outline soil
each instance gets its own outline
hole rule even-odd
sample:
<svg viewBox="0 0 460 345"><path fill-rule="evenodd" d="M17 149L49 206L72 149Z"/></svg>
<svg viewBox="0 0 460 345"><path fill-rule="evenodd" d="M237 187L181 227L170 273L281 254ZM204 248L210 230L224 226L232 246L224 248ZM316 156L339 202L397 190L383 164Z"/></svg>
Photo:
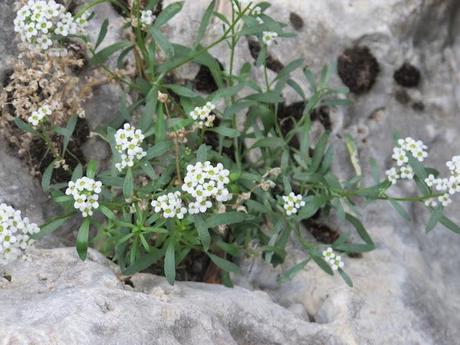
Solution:
<svg viewBox="0 0 460 345"><path fill-rule="evenodd" d="M411 64L406 62L399 69L395 71L394 76L394 80L400 85L407 88L414 88L420 85L421 77L421 73L416 67Z"/></svg>
<svg viewBox="0 0 460 345"><path fill-rule="evenodd" d="M205 134L204 138L205 144L211 146L214 150L218 152L219 150L219 137L217 133L209 131L206 131ZM233 147L223 147L222 153L234 161L236 160L235 153ZM215 127L218 127L220 124L220 119L216 116L214 123Z"/></svg>
<svg viewBox="0 0 460 345"><path fill-rule="evenodd" d="M368 92L374 85L380 70L379 63L368 47L364 46L356 46L356 47L345 49L338 58L337 68L339 76L345 85L349 88L352 93L361 94Z"/></svg>
<svg viewBox="0 0 460 345"><path fill-rule="evenodd" d="M311 219L309 219L302 222L302 223L306 228L314 237L318 242L326 244L331 244L335 242L339 238L340 234L338 230L333 229L327 225L323 224Z"/></svg>
<svg viewBox="0 0 460 345"><path fill-rule="evenodd" d="M87 141L90 131L86 120L82 119L78 119L75 130L68 146L68 150L74 155L66 154L65 159L71 170L67 171L61 168L55 169L53 173L53 182L57 183L66 182L70 179L72 172L79 163L85 164L86 163L84 155L81 148L83 144ZM31 144L29 154L30 159L26 161L30 166L42 174L45 170L54 159L51 153L47 152L47 147L40 138L35 138ZM62 137L56 136L52 138L53 142L57 143L59 148L62 146Z"/></svg>
<svg viewBox="0 0 460 345"><path fill-rule="evenodd" d="M276 73L279 73L284 67L284 66L280 61L269 54L267 58L266 64L268 69ZM261 50L261 46L259 42L256 40L248 38L248 45L250 52L250 53L254 60L257 60Z"/></svg>
<svg viewBox="0 0 460 345"><path fill-rule="evenodd" d="M205 65L201 65L199 71L195 77L193 81L193 85L196 90L202 92L210 94L218 90L218 86L215 81L209 68ZM219 66L222 71L224 70L224 66L218 61Z"/></svg>
<svg viewBox="0 0 460 345"><path fill-rule="evenodd" d="M289 19L291 24L295 30L300 31L304 26L304 22L302 18L297 14L291 11Z"/></svg>

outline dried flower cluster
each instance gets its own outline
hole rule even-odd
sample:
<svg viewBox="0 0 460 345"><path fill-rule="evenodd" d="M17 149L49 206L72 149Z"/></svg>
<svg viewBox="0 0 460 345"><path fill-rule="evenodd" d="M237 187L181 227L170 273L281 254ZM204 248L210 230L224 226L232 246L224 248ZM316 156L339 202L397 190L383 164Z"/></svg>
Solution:
<svg viewBox="0 0 460 345"><path fill-rule="evenodd" d="M19 33L21 40L29 45L33 48L40 50L46 50L55 44L58 37L66 37L70 35L76 35L83 34L87 23L88 14L84 14L78 18L74 18L71 13L67 12L66 8L62 5L57 3L53 0L46 1L42 0L29 0L26 5L20 8L14 21L15 28L15 32Z"/></svg>
<svg viewBox="0 0 460 345"><path fill-rule="evenodd" d="M214 103L208 102L207 104L201 107L196 107L190 114L191 118L196 121L196 126L199 128L209 127L213 127L215 118L215 115L211 114L215 107Z"/></svg>
<svg viewBox="0 0 460 345"><path fill-rule="evenodd" d="M34 242L31 236L39 232L40 230L36 224L30 222L27 217L21 218L21 211L16 210L10 206L3 203L0 206L0 264L5 264L21 256L28 247Z"/></svg>
<svg viewBox="0 0 460 345"><path fill-rule="evenodd" d="M290 216L296 214L301 207L305 206L305 202L301 199L303 199L302 195L296 195L296 194L292 192L288 195L282 197L284 204L283 206L285 210L287 215Z"/></svg>
<svg viewBox="0 0 460 345"><path fill-rule="evenodd" d="M330 247L325 250L322 253L324 260L329 264L332 269L332 270L336 271L340 268L341 270L344 266L344 263L341 258L341 256L336 255L336 254L331 247L330 249Z"/></svg>
<svg viewBox="0 0 460 345"><path fill-rule="evenodd" d="M93 215L93 210L99 207L98 199L99 201L99 193L101 193L102 183L91 178L83 177L74 182L72 180L68 184L65 194L73 196L74 202L74 208L80 210L84 218Z"/></svg>
<svg viewBox="0 0 460 345"><path fill-rule="evenodd" d="M136 160L140 160L147 155L141 146L144 139L144 136L141 130L137 129L126 123L123 128L118 130L115 135L116 145L116 149L121 155L122 163L116 163L115 166L120 172L127 167L132 167Z"/></svg>

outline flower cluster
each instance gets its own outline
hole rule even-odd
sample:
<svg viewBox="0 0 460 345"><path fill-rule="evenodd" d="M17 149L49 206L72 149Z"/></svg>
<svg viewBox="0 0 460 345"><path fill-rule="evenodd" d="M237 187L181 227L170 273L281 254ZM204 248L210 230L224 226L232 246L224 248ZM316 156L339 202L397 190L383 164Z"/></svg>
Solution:
<svg viewBox="0 0 460 345"><path fill-rule="evenodd" d="M146 156L146 153L141 146L144 139L145 138L141 130L137 129L126 123L123 128L118 130L115 135L116 145L116 149L121 155L122 163L116 163L115 166L120 172L127 167L133 167L135 160L139 160Z"/></svg>
<svg viewBox="0 0 460 345"><path fill-rule="evenodd" d="M430 207L436 207L440 204L445 207L449 205L452 201L451 196L455 194L460 192L460 156L454 156L450 162L449 160L446 164L451 174L448 178L437 178L431 174L425 179L425 182L428 186L433 188L437 192L442 194L436 198L433 198L426 201L425 204Z"/></svg>
<svg viewBox="0 0 460 345"><path fill-rule="evenodd" d="M344 263L341 258L341 256L336 255L332 248L331 249L330 247L325 250L322 253L324 260L329 264L332 269L332 270L337 271L338 269L342 269L344 267Z"/></svg>
<svg viewBox="0 0 460 345"><path fill-rule="evenodd" d="M62 5L57 3L53 0L29 0L27 4L20 8L14 21L15 31L19 33L22 41L27 43L40 50L46 50L52 46L55 35L65 36L82 34L87 23L88 15L85 14L77 18L73 17L71 13L67 12L66 8Z"/></svg>
<svg viewBox="0 0 460 345"><path fill-rule="evenodd" d="M151 205L156 213L162 212L164 218L171 218L176 217L179 219L183 219L185 214L187 213L187 208L183 206L182 197L181 193L177 190L176 192L163 195L152 201Z"/></svg>
<svg viewBox="0 0 460 345"><path fill-rule="evenodd" d="M297 195L292 192L288 195L282 197L284 202L284 208L286 212L287 215L290 216L297 213L300 208L304 206L305 206L305 202L302 199L302 195Z"/></svg>
<svg viewBox="0 0 460 345"><path fill-rule="evenodd" d="M72 195L74 201L74 207L82 212L83 217L93 216L93 210L99 208L98 198L99 200L99 193L101 193L102 183L91 178L86 177L82 177L75 182L71 181L68 183L68 187L65 193L67 195Z"/></svg>
<svg viewBox="0 0 460 345"><path fill-rule="evenodd" d="M141 16L140 21L144 29L148 27L152 24L155 19L155 14L154 16L152 10L142 10L141 12Z"/></svg>
<svg viewBox="0 0 460 345"><path fill-rule="evenodd" d="M31 235L38 233L41 229L35 224L30 222L27 217L21 218L21 212L3 203L0 206L0 264L5 264L14 260L24 253L24 252L33 242Z"/></svg>
<svg viewBox="0 0 460 345"><path fill-rule="evenodd" d="M34 127L39 125L44 119L52 114L52 110L50 106L46 105L42 105L41 107L34 111L32 113L28 119L28 122L32 124Z"/></svg>
<svg viewBox="0 0 460 345"><path fill-rule="evenodd" d="M196 107L190 114L190 115L194 121L195 120L198 128L211 127L213 127L214 121L216 116L212 114L212 112L215 108L214 104L210 102L207 103L207 104L201 107Z"/></svg>
<svg viewBox="0 0 460 345"><path fill-rule="evenodd" d="M229 182L229 172L220 162L214 167L209 161L203 162L205 163L199 162L194 165L187 165L187 173L184 179L184 183L181 189L191 195L195 200L188 205L188 212L191 214L203 213L213 206L212 199L214 199L219 202L225 202L230 200L232 196L226 187Z"/></svg>
<svg viewBox="0 0 460 345"><path fill-rule="evenodd" d="M422 163L428 155L426 151L427 147L422 141L417 141L409 137L398 140L398 145L393 149L393 153L392 157L398 167L394 167L385 172L387 176L389 181L393 184L397 183L398 179L413 179L414 175L414 172L411 166L408 165L409 159L409 153L416 159Z"/></svg>
<svg viewBox="0 0 460 345"><path fill-rule="evenodd" d="M274 42L275 42L278 36L279 35L275 32L269 32L265 31L262 36L262 40L265 45L269 46Z"/></svg>

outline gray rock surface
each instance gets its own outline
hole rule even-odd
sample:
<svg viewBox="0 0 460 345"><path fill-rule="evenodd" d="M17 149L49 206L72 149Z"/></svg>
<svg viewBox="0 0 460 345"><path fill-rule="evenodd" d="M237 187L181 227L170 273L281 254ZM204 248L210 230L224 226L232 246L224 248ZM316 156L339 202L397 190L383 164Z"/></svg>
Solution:
<svg viewBox="0 0 460 345"><path fill-rule="evenodd" d="M98 253L90 251L87 262L81 262L72 247L48 250L37 250L29 254L32 261L28 264L15 264L5 268L9 278L0 281L0 337L2 344L15 345L49 344L62 345L77 344L81 345L108 344L178 345L219 344L225 345L250 344L281 345L340 345L345 344L325 326L308 322L272 302L265 292L252 292L242 288L229 289L221 286L190 283L178 283L172 287L161 278L146 274L138 274L132 278L134 289L122 283L112 265Z"/></svg>

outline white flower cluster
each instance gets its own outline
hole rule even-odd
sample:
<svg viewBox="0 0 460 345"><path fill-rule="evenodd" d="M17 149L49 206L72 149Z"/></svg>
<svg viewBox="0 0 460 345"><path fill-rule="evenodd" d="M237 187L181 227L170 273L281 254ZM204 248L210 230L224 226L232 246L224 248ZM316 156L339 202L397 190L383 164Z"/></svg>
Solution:
<svg viewBox="0 0 460 345"><path fill-rule="evenodd" d="M207 102L207 104L201 107L195 107L195 108L190 114L190 115L194 121L195 120L198 128L211 127L213 127L215 118L215 115L210 114L216 107L213 103L209 102Z"/></svg>
<svg viewBox="0 0 460 345"><path fill-rule="evenodd" d="M264 33L263 31L262 39L263 43L268 46L272 45L273 42L275 42L278 36L279 35L275 32L271 32L265 31Z"/></svg>
<svg viewBox="0 0 460 345"><path fill-rule="evenodd" d="M19 33L22 41L27 43L38 49L46 50L53 45L53 39L55 35L66 36L71 35L75 35L83 33L87 22L88 15L84 14L77 18L73 17L71 13L67 12L66 8L62 5L57 3L53 0L29 0L27 4L20 8L14 21L15 31Z"/></svg>
<svg viewBox="0 0 460 345"><path fill-rule="evenodd" d="M30 222L27 217L21 218L21 211L16 210L10 206L3 203L0 206L0 264L5 264L16 259L24 253L24 252L34 241L30 236L37 233L41 230L36 224Z"/></svg>
<svg viewBox="0 0 460 345"><path fill-rule="evenodd" d="M208 161L187 166L187 172L181 189L193 199L186 208L183 203L183 196L181 192L170 193L162 196L151 202L156 213L162 212L165 218L176 217L181 220L187 213L192 214L204 213L209 209L213 207L213 199L218 202L222 203L230 200L232 196L226 186L229 182L229 176L230 172L219 162L215 167Z"/></svg>
<svg viewBox="0 0 460 345"><path fill-rule="evenodd" d="M146 156L146 153L141 146L144 139L145 138L141 130L137 129L126 123L123 128L118 130L115 135L116 145L116 149L121 155L122 163L116 163L115 166L120 172L127 167L133 167L135 160L139 160Z"/></svg>
<svg viewBox="0 0 460 345"><path fill-rule="evenodd" d="M28 122L32 124L35 127L39 125L46 117L51 115L52 113L52 109L47 105L43 105L43 106L32 112L32 113L28 119Z"/></svg>
<svg viewBox="0 0 460 345"><path fill-rule="evenodd" d="M428 154L426 151L427 147L422 141L417 141L409 137L398 140L398 146L393 149L393 153L392 157L398 167L394 167L385 172L387 176L389 181L393 184L397 183L398 179L413 179L414 175L414 171L408 164L409 159L408 152L416 159L421 162L423 162L427 158Z"/></svg>
<svg viewBox="0 0 460 345"><path fill-rule="evenodd" d="M167 195L163 195L152 201L151 205L156 213L162 212L164 218L171 218L176 217L179 219L183 219L185 214L187 213L187 208L183 207L182 197L181 193L178 191L174 193L168 193Z"/></svg>
<svg viewBox="0 0 460 345"><path fill-rule="evenodd" d="M290 216L297 213L300 208L304 206L305 206L305 202L302 199L302 195L297 195L292 192L288 195L282 197L284 202L284 208L286 212L287 215Z"/></svg>
<svg viewBox="0 0 460 345"><path fill-rule="evenodd" d="M454 156L450 162L449 160L446 164L451 174L449 178L437 178L431 174L425 179L425 183L430 187L432 187L437 193L444 193L436 198L427 200L425 204L430 207L436 207L440 204L445 207L449 205L452 201L451 196L455 194L460 192L460 156Z"/></svg>
<svg viewBox="0 0 460 345"><path fill-rule="evenodd" d="M230 200L232 196L226 187L229 182L229 176L230 172L219 162L215 167L209 161L203 162L205 163L199 162L194 165L187 165L187 173L184 179L184 183L182 186L182 190L192 196L195 200L188 205L188 212L191 214L203 213L213 206L211 199L214 199L219 202L225 202Z"/></svg>
<svg viewBox="0 0 460 345"><path fill-rule="evenodd" d="M141 12L141 16L140 21L142 25L143 28L145 29L151 25L153 25L152 24L156 17L153 14L152 10L142 10Z"/></svg>
<svg viewBox="0 0 460 345"><path fill-rule="evenodd" d="M75 182L71 181L68 183L68 187L65 193L67 195L72 195L74 201L74 207L82 212L83 217L93 216L93 210L99 208L98 198L99 200L99 194L101 193L102 183L91 178L86 177L82 177Z"/></svg>
<svg viewBox="0 0 460 345"><path fill-rule="evenodd" d="M331 249L330 247L325 250L322 253L324 260L329 264L332 269L332 270L336 271L340 268L341 270L344 266L344 263L341 258L341 256L336 255L332 248Z"/></svg>

